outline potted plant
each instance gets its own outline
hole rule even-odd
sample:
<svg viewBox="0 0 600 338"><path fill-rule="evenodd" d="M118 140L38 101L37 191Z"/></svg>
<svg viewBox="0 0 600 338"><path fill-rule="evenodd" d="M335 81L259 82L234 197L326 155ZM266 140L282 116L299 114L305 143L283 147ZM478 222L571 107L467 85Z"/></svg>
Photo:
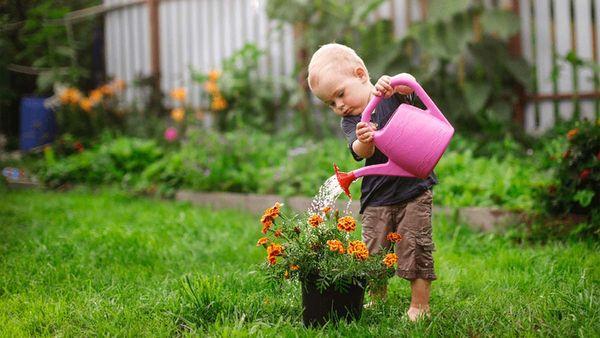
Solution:
<svg viewBox="0 0 600 338"><path fill-rule="evenodd" d="M306 326L321 325L329 321L336 322L341 319L351 320L360 318L362 310L365 289L382 283L394 273L397 256L393 253L383 250L376 255L370 255L365 244L356 237L356 220L351 216L347 215L340 217L339 212L327 207L312 214L286 215L281 212L282 204L276 203L273 207L266 209L261 219L263 237L258 240L257 245L265 248L267 255L264 270L271 279L278 282L286 280L299 280L302 286L303 321ZM396 234L389 234L390 241L398 241L402 238Z"/></svg>

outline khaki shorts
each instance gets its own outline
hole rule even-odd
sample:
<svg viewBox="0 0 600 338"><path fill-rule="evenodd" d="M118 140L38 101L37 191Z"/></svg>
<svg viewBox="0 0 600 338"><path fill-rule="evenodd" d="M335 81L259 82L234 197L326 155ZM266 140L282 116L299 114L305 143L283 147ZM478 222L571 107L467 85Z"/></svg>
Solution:
<svg viewBox="0 0 600 338"><path fill-rule="evenodd" d="M392 244L386 237L388 233L395 232L401 235L402 239L395 246L394 250L398 258L398 266L396 274L400 277L410 280L416 279L435 280L434 263L432 253L435 249L432 239L431 215L433 194L431 190L427 190L422 194L411 200L395 205L366 207L362 215L363 232L362 237L368 248L370 254L375 254L383 248L391 248Z"/></svg>

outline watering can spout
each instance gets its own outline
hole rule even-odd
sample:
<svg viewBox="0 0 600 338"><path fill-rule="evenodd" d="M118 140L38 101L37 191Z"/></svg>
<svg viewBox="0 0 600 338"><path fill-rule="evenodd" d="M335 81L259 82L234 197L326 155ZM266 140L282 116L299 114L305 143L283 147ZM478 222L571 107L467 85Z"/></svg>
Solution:
<svg viewBox="0 0 600 338"><path fill-rule="evenodd" d="M334 165L334 169L338 182L345 193L351 199L351 195L349 191L349 187L352 182L356 179L356 177L353 173L353 172L348 173L342 172L339 171L339 167L335 164Z"/></svg>

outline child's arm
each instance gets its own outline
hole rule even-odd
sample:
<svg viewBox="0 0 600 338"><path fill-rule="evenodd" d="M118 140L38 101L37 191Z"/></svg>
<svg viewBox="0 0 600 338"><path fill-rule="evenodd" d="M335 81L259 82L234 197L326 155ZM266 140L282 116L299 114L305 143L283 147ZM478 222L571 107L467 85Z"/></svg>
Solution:
<svg viewBox="0 0 600 338"><path fill-rule="evenodd" d="M356 133L357 139L352 144L352 149L356 154L365 159L370 157L374 154L375 148L373 141L373 133L377 127L375 123L359 122L356 127Z"/></svg>

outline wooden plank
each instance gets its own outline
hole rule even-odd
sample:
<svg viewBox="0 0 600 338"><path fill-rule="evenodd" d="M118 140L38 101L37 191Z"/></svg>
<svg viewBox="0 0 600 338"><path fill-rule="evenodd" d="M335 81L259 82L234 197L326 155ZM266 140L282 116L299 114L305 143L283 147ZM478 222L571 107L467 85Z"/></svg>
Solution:
<svg viewBox="0 0 600 338"><path fill-rule="evenodd" d="M573 70L571 64L563 59L571 49L572 42L571 37L571 23L569 1L554 1L553 3L555 26L555 49L558 59L557 64L560 69L560 74L558 82L558 94L564 94L573 93L574 89L573 84ZM567 120L571 118L574 108L572 102L564 101L559 103L558 107L561 118Z"/></svg>
<svg viewBox="0 0 600 338"><path fill-rule="evenodd" d="M553 63L552 54L548 52L552 50L552 45L550 31L550 0L535 0L535 29L536 45L535 60L537 67L537 73L538 93L543 94L553 94L553 88L551 79L552 67ZM544 130L550 127L554 124L553 105L551 102L542 102L539 106L540 112L539 129Z"/></svg>
<svg viewBox="0 0 600 338"><path fill-rule="evenodd" d="M588 60L593 60L592 41L592 9L590 0L578 0L573 2L575 13L574 23L575 27L576 43L576 52L579 57ZM585 92L594 91L593 78L593 74L592 69L580 67L577 70L578 91ZM595 105L591 102L580 102L580 116L591 119L595 118Z"/></svg>

